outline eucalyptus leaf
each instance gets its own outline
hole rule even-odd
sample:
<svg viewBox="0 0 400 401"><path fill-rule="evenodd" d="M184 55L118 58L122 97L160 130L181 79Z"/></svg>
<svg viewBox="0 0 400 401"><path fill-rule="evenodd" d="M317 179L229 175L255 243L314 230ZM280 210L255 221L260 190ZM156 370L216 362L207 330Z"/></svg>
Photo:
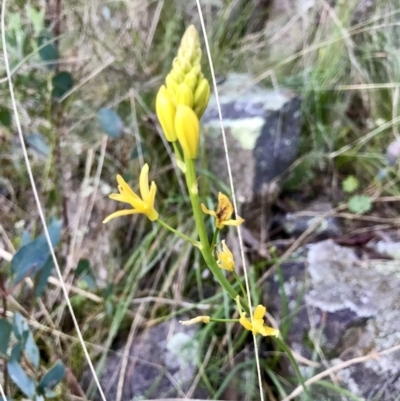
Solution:
<svg viewBox="0 0 400 401"><path fill-rule="evenodd" d="M36 391L36 387L34 382L24 371L19 363L15 360L12 359L8 361L7 366L9 377L26 396L31 399L34 399Z"/></svg>
<svg viewBox="0 0 400 401"><path fill-rule="evenodd" d="M35 282L35 296L36 298L40 297L47 285L48 278L50 277L52 271L53 265L53 260L51 256L49 256L45 264L41 270L36 274L34 282Z"/></svg>
<svg viewBox="0 0 400 401"><path fill-rule="evenodd" d="M27 276L33 276L42 269L50 255L50 250L45 235L43 234L33 241L20 248L14 256L11 262L11 268L12 274L15 274L13 285L17 284ZM49 225L48 229L52 245L56 246L60 239L61 235L61 220L55 220Z"/></svg>
<svg viewBox="0 0 400 401"><path fill-rule="evenodd" d="M59 57L57 48L54 42L54 38L51 32L46 30L42 30L38 38L39 55L42 60L46 63L46 67L50 69L55 68L56 63Z"/></svg>
<svg viewBox="0 0 400 401"><path fill-rule="evenodd" d="M0 352L4 354L8 353L7 352L9 342L12 330L12 326L10 322L7 320L1 317L0 322Z"/></svg>
<svg viewBox="0 0 400 401"><path fill-rule="evenodd" d="M26 354L26 355L31 362L34 367L37 368L39 367L40 357L39 349L38 348L35 342L31 331L29 331L29 334L25 343L24 349Z"/></svg>
<svg viewBox="0 0 400 401"><path fill-rule="evenodd" d="M50 153L50 149L47 144L45 137L42 134L38 133L32 133L27 136L26 140L32 150L37 154L42 157L46 158L48 157Z"/></svg>
<svg viewBox="0 0 400 401"><path fill-rule="evenodd" d="M63 71L62 71L52 77L52 87L53 85L52 93L52 97L55 98L60 98L66 94L73 86L73 80L72 76L69 72Z"/></svg>
<svg viewBox="0 0 400 401"><path fill-rule="evenodd" d="M61 361L57 361L47 372L40 382L38 386L38 390L41 394L45 394L46 390L53 390L61 381L65 375L65 366Z"/></svg>
<svg viewBox="0 0 400 401"><path fill-rule="evenodd" d="M18 312L15 312L14 316L13 317L13 329L15 337L19 340L22 340L23 338L24 333L29 330L29 328L24 317Z"/></svg>
<svg viewBox="0 0 400 401"><path fill-rule="evenodd" d="M124 126L122 121L118 114L114 111L108 108L103 108L99 110L97 115L100 125L103 131L108 135L115 138L119 137L123 134Z"/></svg>

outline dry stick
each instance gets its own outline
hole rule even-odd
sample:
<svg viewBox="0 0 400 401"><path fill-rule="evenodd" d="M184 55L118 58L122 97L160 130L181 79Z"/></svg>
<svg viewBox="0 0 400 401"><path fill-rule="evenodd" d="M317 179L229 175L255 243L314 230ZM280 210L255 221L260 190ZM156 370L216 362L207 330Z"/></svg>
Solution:
<svg viewBox="0 0 400 401"><path fill-rule="evenodd" d="M62 283L62 274L56 257L47 226L45 216L40 201L36 185L31 168L21 125L19 120L19 116L15 98L13 84L11 79L9 62L8 58L6 37L5 36L5 22L6 0L3 0L1 11L1 34L3 46L4 62L9 84L9 88L16 126L26 166L37 208L38 213L43 226L44 232L50 251L59 279ZM89 366L92 373L100 394L103 401L107 401L104 394L94 368L88 352L70 301L68 297L68 292L64 285L63 287L63 291L65 298L67 304L83 350Z"/></svg>
<svg viewBox="0 0 400 401"><path fill-rule="evenodd" d="M367 355L362 357L357 357L344 362L340 364L334 366L320 373L305 381L305 385L309 385L315 383L319 380L335 372L353 365L365 362L371 359L377 359L378 357L386 355L400 350L400 345L398 345L383 351L379 352L374 351ZM303 387L299 386L288 396L282 399L281 401L288 401L292 399L303 392Z"/></svg>
<svg viewBox="0 0 400 401"><path fill-rule="evenodd" d="M204 38L213 85L218 113L226 160L230 186L232 194L233 205L235 212L238 210L237 205L235 190L231 168L229 154L223 120L222 112L219 97L212 58L207 35L206 29L200 4L200 0L196 0L197 8ZM244 252L243 241L240 227L237 228L239 246L243 268L244 275L248 300L247 300L250 312L250 318L253 322L252 306L250 288L246 265L246 260ZM264 396L262 388L263 383L262 380L261 371L258 352L258 346L255 334L253 332L253 338L257 371L260 394L260 400L264 401Z"/></svg>

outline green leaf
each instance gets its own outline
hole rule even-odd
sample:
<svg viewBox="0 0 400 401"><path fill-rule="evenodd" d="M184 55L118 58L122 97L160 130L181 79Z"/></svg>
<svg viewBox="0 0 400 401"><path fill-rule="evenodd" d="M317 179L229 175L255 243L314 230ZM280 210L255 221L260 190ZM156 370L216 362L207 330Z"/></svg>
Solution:
<svg viewBox="0 0 400 401"><path fill-rule="evenodd" d="M355 195L350 198L348 204L348 208L350 212L357 214L363 214L369 212L372 208L372 203L371 198L365 195Z"/></svg>
<svg viewBox="0 0 400 401"><path fill-rule="evenodd" d="M99 110L97 116L98 120L103 131L108 135L115 138L119 137L123 134L124 126L122 121L118 114L114 111L107 108L103 108Z"/></svg>
<svg viewBox="0 0 400 401"><path fill-rule="evenodd" d="M54 39L52 33L48 31L44 30L40 33L38 39L39 55L42 60L46 63L46 67L50 69L54 68L59 57L57 48L54 43Z"/></svg>
<svg viewBox="0 0 400 401"><path fill-rule="evenodd" d="M24 371L19 363L15 360L9 360L7 365L8 373L10 378L17 386L22 392L24 394L30 399L34 399L36 391L36 387L34 382Z"/></svg>
<svg viewBox="0 0 400 401"><path fill-rule="evenodd" d="M12 331L12 327L11 323L7 320L1 317L0 322L0 352L4 354L8 353L7 352L9 342L11 333Z"/></svg>
<svg viewBox="0 0 400 401"><path fill-rule="evenodd" d="M29 331L29 328L23 316L18 312L16 312L13 317L13 329L15 337L19 340L22 340L25 332Z"/></svg>
<svg viewBox="0 0 400 401"><path fill-rule="evenodd" d="M38 386L38 390L41 394L45 394L47 390L53 390L61 381L65 375L65 366L61 361L57 361L47 372L40 382Z"/></svg>
<svg viewBox="0 0 400 401"><path fill-rule="evenodd" d="M53 260L51 256L49 256L45 264L35 277L35 296L36 298L40 297L45 288L46 288L48 279L50 276L52 271L53 265Z"/></svg>
<svg viewBox="0 0 400 401"><path fill-rule="evenodd" d="M15 336L19 341L20 348L21 349L14 347L13 351L14 353L13 358L19 361L21 351L25 349L26 355L35 368L39 366L40 356L39 350L34 340L33 336L25 319L19 312L15 312L13 319L13 327Z"/></svg>
<svg viewBox="0 0 400 401"><path fill-rule="evenodd" d="M39 33L42 29L44 25L45 10L44 6L38 10L36 10L34 6L28 5L26 10L29 18L32 24L35 34L39 34Z"/></svg>
<svg viewBox="0 0 400 401"><path fill-rule="evenodd" d="M73 86L73 79L70 73L65 71L61 71L52 78L52 87L53 85L52 96L54 98L60 98L70 90Z"/></svg>
<svg viewBox="0 0 400 401"><path fill-rule="evenodd" d="M23 344L20 343L22 342L18 342L12 349L10 355L10 360L13 360L18 362L21 360L23 348Z"/></svg>
<svg viewBox="0 0 400 401"><path fill-rule="evenodd" d="M12 122L11 114L9 110L7 108L1 107L0 110L0 122L3 126L8 127L10 127Z"/></svg>
<svg viewBox="0 0 400 401"><path fill-rule="evenodd" d="M43 234L33 241L20 248L14 256L11 262L11 273L16 275L14 280L13 285L17 284L27 276L33 276L42 269L50 255L50 250L45 235ZM61 220L55 220L49 225L48 229L52 245L56 246L60 239L61 235Z"/></svg>
<svg viewBox="0 0 400 401"><path fill-rule="evenodd" d="M352 193L356 190L357 190L359 186L359 182L357 178L353 176L349 175L342 183L342 186L343 190L347 193Z"/></svg>
<svg viewBox="0 0 400 401"><path fill-rule="evenodd" d="M28 143L32 150L34 150L38 155L42 157L47 158L50 152L50 150L43 135L39 133L30 133L26 138L27 143Z"/></svg>
<svg viewBox="0 0 400 401"><path fill-rule="evenodd" d="M35 342L32 334L29 330L29 334L25 343L25 347L24 347L26 355L31 362L35 368L38 368L40 360L40 355L39 350Z"/></svg>

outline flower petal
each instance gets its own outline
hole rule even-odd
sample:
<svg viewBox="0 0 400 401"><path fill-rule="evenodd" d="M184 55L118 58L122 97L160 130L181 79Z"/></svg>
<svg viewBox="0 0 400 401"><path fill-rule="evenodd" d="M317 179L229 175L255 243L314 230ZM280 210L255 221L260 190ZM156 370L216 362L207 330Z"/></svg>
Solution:
<svg viewBox="0 0 400 401"><path fill-rule="evenodd" d="M241 225L244 221L245 220L239 217L235 220L228 220L221 223L222 225L237 226Z"/></svg>
<svg viewBox="0 0 400 401"><path fill-rule="evenodd" d="M117 211L111 214L103 220L103 222L104 224L117 217L123 216L127 215L141 213L137 210L129 209L125 210L123 210Z"/></svg>
<svg viewBox="0 0 400 401"><path fill-rule="evenodd" d="M255 320L259 320L264 318L266 312L266 308L262 305L258 305L255 310L254 312L253 319Z"/></svg>
<svg viewBox="0 0 400 401"><path fill-rule="evenodd" d="M149 197L149 190L148 177L149 167L147 163L142 167L142 169L140 175L140 193L143 200L146 204Z"/></svg>
<svg viewBox="0 0 400 401"><path fill-rule="evenodd" d="M218 198L218 202L216 210L216 213L218 221L222 223L223 222L228 221L231 216L233 212L233 207L228 197L220 192L219 191Z"/></svg>
<svg viewBox="0 0 400 401"><path fill-rule="evenodd" d="M126 192L124 193L128 194L134 198L139 198L139 196L133 192L133 191L123 178L121 175L117 175L117 181L119 185L119 190L123 196L123 192Z"/></svg>
<svg viewBox="0 0 400 401"><path fill-rule="evenodd" d="M203 204L201 204L201 208L203 212L203 213L213 216L215 218L217 218L217 216L215 212L215 211L210 210Z"/></svg>
<svg viewBox="0 0 400 401"><path fill-rule="evenodd" d="M252 331L252 325L250 321L245 316L245 314L242 314L240 320L239 319L240 324L246 328L247 330Z"/></svg>
<svg viewBox="0 0 400 401"><path fill-rule="evenodd" d="M155 197L157 188L155 183L156 182L152 181L150 187L149 196L147 202L150 207L154 207Z"/></svg>
<svg viewBox="0 0 400 401"><path fill-rule="evenodd" d="M269 336L278 337L279 335L279 330L266 326L265 326L258 332L264 336Z"/></svg>

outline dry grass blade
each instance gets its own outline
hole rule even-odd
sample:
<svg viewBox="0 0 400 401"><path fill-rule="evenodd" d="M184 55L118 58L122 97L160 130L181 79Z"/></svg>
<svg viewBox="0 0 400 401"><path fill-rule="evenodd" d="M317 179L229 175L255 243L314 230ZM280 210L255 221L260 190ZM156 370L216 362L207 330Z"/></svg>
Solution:
<svg viewBox="0 0 400 401"><path fill-rule="evenodd" d="M354 358L339 364L331 367L307 380L305 383L307 386L317 382L321 379L336 372L353 365L366 362L371 359L375 359L381 356L389 354L400 350L400 344L387 350L379 352L374 351L367 355L366 356ZM281 400L282 401L289 401L299 395L304 390L302 386L298 386L291 394Z"/></svg>

